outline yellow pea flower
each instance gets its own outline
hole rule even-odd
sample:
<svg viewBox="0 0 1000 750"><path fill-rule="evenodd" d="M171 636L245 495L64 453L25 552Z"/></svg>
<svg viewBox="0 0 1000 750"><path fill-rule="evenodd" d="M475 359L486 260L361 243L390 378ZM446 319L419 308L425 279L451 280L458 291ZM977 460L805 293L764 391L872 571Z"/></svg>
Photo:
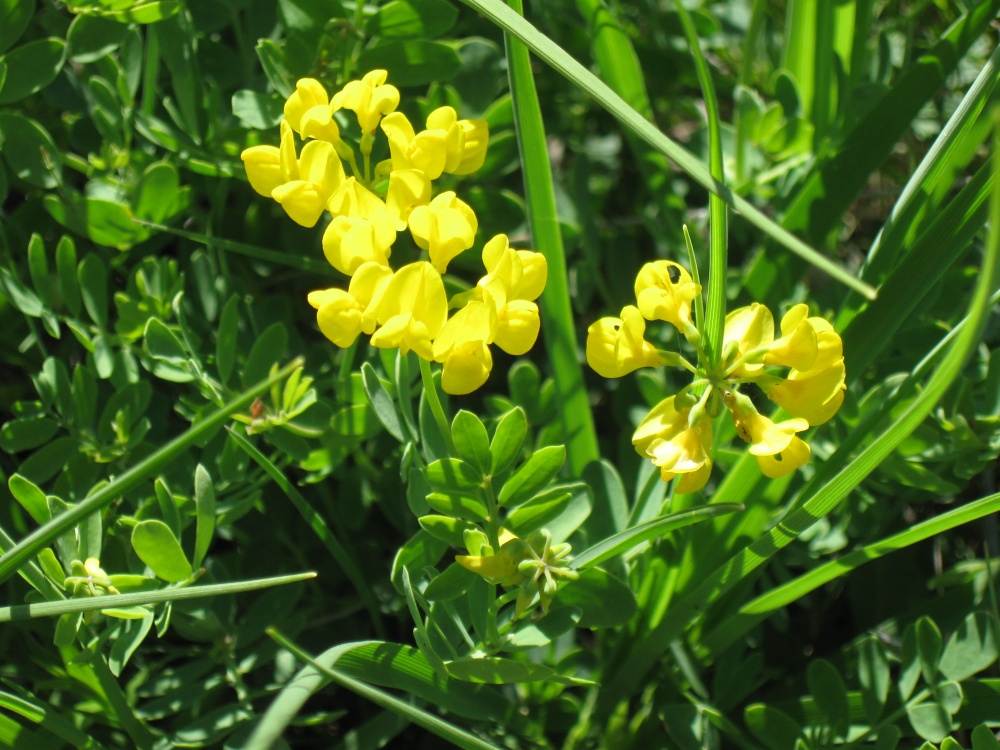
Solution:
<svg viewBox="0 0 1000 750"><path fill-rule="evenodd" d="M340 138L338 125L333 118L334 109L330 104L330 99L326 90L319 81L311 78L303 78L296 81L296 90L286 101L284 108L284 116L293 130L303 138L311 138L336 143Z"/></svg>
<svg viewBox="0 0 1000 750"><path fill-rule="evenodd" d="M704 418L691 426L691 406L678 408L675 397L671 396L660 402L642 421L634 434L632 442L639 454L651 459L660 470L663 481L668 481L677 476L681 476L676 492L689 493L702 489L710 478L712 464L711 459L712 435L710 419Z"/></svg>
<svg viewBox="0 0 1000 750"><path fill-rule="evenodd" d="M465 395L477 389L485 383L492 368L492 358L488 345L492 342L497 325L497 316L492 306L481 301L473 300L457 312L449 319L433 342L434 360L443 364L441 387L445 392L454 395Z"/></svg>
<svg viewBox="0 0 1000 750"><path fill-rule="evenodd" d="M547 280L547 261L541 253L525 250L515 250L509 247L508 237L503 234L498 234L485 244L482 256L487 275L478 283L483 287L489 286L497 279L503 284L505 298L509 300L535 300L541 295Z"/></svg>
<svg viewBox="0 0 1000 750"><path fill-rule="evenodd" d="M453 107L445 106L432 111L426 121L427 130L443 132L447 155L444 171L454 175L465 175L476 171L481 167L485 159L488 142L488 124L483 120L459 120Z"/></svg>
<svg viewBox="0 0 1000 750"><path fill-rule="evenodd" d="M326 141L309 141L303 148L297 166L298 177L275 187L272 192L272 196L295 222L306 227L314 226L323 212L331 196L345 180L343 166L332 145Z"/></svg>
<svg viewBox="0 0 1000 750"><path fill-rule="evenodd" d="M534 345L540 331L540 319L537 305L532 301L514 299L507 302L499 311L494 343L506 353L516 356L526 354Z"/></svg>
<svg viewBox="0 0 1000 750"><path fill-rule="evenodd" d="M795 434L809 428L809 422L802 418L793 418L777 423L758 413L748 398L738 393L735 398L729 397L726 400L729 407L739 436L744 440L751 443L750 452L757 458L758 464L765 476L776 478L790 473L805 463L810 455L810 447Z"/></svg>
<svg viewBox="0 0 1000 750"><path fill-rule="evenodd" d="M336 216L327 227L323 234L322 245L325 256L332 266L345 275L352 276L361 265L371 262L388 267L388 259L396 234L392 221L386 214L367 219L357 216Z"/></svg>
<svg viewBox="0 0 1000 750"><path fill-rule="evenodd" d="M394 111L399 103L400 93L394 86L385 84L388 74L386 70L372 70L359 81L351 81L339 92L333 96L331 104L336 109L344 108L355 112L360 127L363 133L368 134L374 133L382 117Z"/></svg>
<svg viewBox="0 0 1000 750"><path fill-rule="evenodd" d="M351 346L361 332L371 334L375 329L378 303L392 275L391 269L377 263L366 263L359 268L353 277L347 291L336 288L309 292L308 303L317 309L317 322L322 333L337 346L344 348Z"/></svg>
<svg viewBox="0 0 1000 750"><path fill-rule="evenodd" d="M371 345L381 348L399 348L403 355L412 350L426 360L433 360L432 340L437 337L447 320L448 302L443 282L439 273L431 264L425 261L419 261L402 267L389 280L378 308L377 319L381 326L372 336Z"/></svg>
<svg viewBox="0 0 1000 750"><path fill-rule="evenodd" d="M701 286L694 283L689 273L680 265L672 261L661 260L645 264L637 276L634 289L636 295L638 309L646 320L661 320L669 322L686 335L696 332L691 315L691 301L701 293Z"/></svg>
<svg viewBox="0 0 1000 750"><path fill-rule="evenodd" d="M446 143L446 132L438 130L426 130L416 134L407 117L402 112L393 112L382 119L381 127L389 142L393 170L408 169L417 169L425 173L430 180L438 179L444 170L448 154Z"/></svg>
<svg viewBox="0 0 1000 750"><path fill-rule="evenodd" d="M439 272L444 273L449 262L460 253L472 246L478 226L478 221L472 208L456 197L454 191L447 191L437 196L428 205L415 207L409 217L408 224L415 243L422 249L428 251L431 262Z"/></svg>
<svg viewBox="0 0 1000 750"><path fill-rule="evenodd" d="M253 146L244 150L241 155L251 187L258 193L266 197L272 197L273 190L284 183L298 178L299 174L298 160L295 149L294 138L290 125L283 119L280 125L280 148L267 145Z"/></svg>
<svg viewBox="0 0 1000 750"><path fill-rule="evenodd" d="M385 206L388 213L392 219L397 231L402 231L406 229L408 220L412 210L418 206L426 205L430 202L431 190L430 180L422 171L415 169L401 169L390 172Z"/></svg>
<svg viewBox="0 0 1000 750"><path fill-rule="evenodd" d="M662 362L654 346L644 339L645 322L639 310L633 306L626 306L621 312L621 318L606 317L598 320L589 327L586 348L587 363L602 377L617 378L642 367L658 366Z"/></svg>
<svg viewBox="0 0 1000 750"><path fill-rule="evenodd" d="M763 372L763 360L768 348L773 342L774 333L773 318L768 308L758 303L754 303L749 306L737 309L727 314L724 325L724 336L723 351L727 353L730 359L743 360L742 364L730 372L732 377L750 377Z"/></svg>
<svg viewBox="0 0 1000 750"><path fill-rule="evenodd" d="M764 358L766 364L780 365L803 371L813 367L818 354L817 332L812 319L808 318L808 305L800 304L792 307L783 317L781 323L782 337L771 344Z"/></svg>

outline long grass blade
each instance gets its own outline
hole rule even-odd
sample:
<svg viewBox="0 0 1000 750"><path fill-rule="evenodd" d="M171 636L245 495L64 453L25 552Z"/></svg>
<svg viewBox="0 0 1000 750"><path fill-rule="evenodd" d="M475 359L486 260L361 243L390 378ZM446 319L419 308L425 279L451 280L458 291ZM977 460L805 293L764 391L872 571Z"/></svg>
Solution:
<svg viewBox="0 0 1000 750"><path fill-rule="evenodd" d="M548 263L548 279L545 290L539 301L543 333L560 407L559 411L563 424L570 470L578 477L586 465L599 458L596 433L580 362L577 355L578 345L568 288L566 264L558 221L543 121L527 48L508 34L505 39L515 122L525 186L528 217L536 249L544 254ZM520 0L509 0L516 13L522 12Z"/></svg>
<svg viewBox="0 0 1000 750"><path fill-rule="evenodd" d="M280 645L288 650L299 659L322 674L330 681L396 714L465 750L499 750L496 746L479 739L467 731L447 722L432 714L330 667L322 665L276 630L268 629L268 634Z"/></svg>
<svg viewBox="0 0 1000 750"><path fill-rule="evenodd" d="M384 632L384 627L376 598L359 567L319 513L312 507L279 468L242 435L230 429L230 436L243 451L266 472L285 494L337 563L351 582L367 608L376 632L382 637Z"/></svg>
<svg viewBox="0 0 1000 750"><path fill-rule="evenodd" d="M102 509L119 497L168 465L190 447L220 427L232 414L248 408L255 399L269 390L272 384L281 382L303 363L297 358L289 364L205 418L79 503L29 534L0 558L0 582L5 581L32 557L87 516Z"/></svg>
<svg viewBox="0 0 1000 750"><path fill-rule="evenodd" d="M874 543L865 546L817 567L805 574L767 592L744 605L718 628L702 638L700 645L703 656L720 652L778 610L825 584L847 574L876 559L1000 510L1000 492L955 509Z"/></svg>
<svg viewBox="0 0 1000 750"><path fill-rule="evenodd" d="M523 43L540 58L592 97L613 116L645 142L665 155L699 184L722 198L762 232L840 282L869 299L874 299L876 295L874 288L856 278L852 274L831 261L772 220L747 201L736 195L730 188L714 179L706 166L692 154L661 132L625 102L620 96L522 17L498 0L461 0L465 4L479 12Z"/></svg>
<svg viewBox="0 0 1000 750"><path fill-rule="evenodd" d="M49 602L0 607L0 623L47 617L59 616L63 614L148 605L166 601L174 601L232 594L292 583L317 577L315 572L301 573L247 581L180 588L170 588L162 590L90 597Z"/></svg>

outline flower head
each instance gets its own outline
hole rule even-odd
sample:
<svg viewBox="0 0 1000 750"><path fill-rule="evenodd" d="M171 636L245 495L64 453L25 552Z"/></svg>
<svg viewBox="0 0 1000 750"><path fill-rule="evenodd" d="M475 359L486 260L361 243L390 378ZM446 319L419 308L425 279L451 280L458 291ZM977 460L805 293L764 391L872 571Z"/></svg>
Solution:
<svg viewBox="0 0 1000 750"><path fill-rule="evenodd" d="M374 133L382 117L394 111L398 105L400 97L398 89L386 83L388 75L387 70L373 70L365 75L360 81L350 81L341 91L334 95L331 104L336 108L348 109L355 112L360 127L363 133Z"/></svg>
<svg viewBox="0 0 1000 750"><path fill-rule="evenodd" d="M609 378L617 378L643 367L653 367L661 364L660 356L654 346L644 339L645 321L638 308L630 305L622 309L620 318L604 317L589 326L586 347L587 362L599 375Z"/></svg>

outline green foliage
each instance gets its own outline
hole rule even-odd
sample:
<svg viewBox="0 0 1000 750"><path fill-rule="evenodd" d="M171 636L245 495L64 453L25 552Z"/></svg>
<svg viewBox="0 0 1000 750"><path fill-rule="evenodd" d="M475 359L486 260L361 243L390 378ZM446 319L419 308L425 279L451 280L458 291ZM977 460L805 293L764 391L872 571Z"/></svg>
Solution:
<svg viewBox="0 0 1000 750"><path fill-rule="evenodd" d="M20 748L357 747L453 745L470 748L908 747L995 750L1000 698L995 465L1000 452L1000 359L996 316L1000 225L996 20L1000 0L966 3L576 2L263 0L180 2L173 0L0 0L0 580L7 584L0 612L0 745ZM486 238L498 233L543 253L549 266L539 342L523 357L495 353L491 380L473 395L446 396L438 363L361 342L341 351L323 337L305 295L344 281L323 257L322 225L306 230L246 184L241 151L273 140L296 80L312 76L331 92L379 67L403 93L401 108L418 129L442 105L489 124L490 146L481 170L440 179L477 213L476 245L449 265L448 293L464 292ZM804 301L843 336L848 392L838 415L806 435L813 457L800 472L766 479L725 420L716 421L713 477L700 492L683 494L631 445L637 423L680 384L663 368L608 382L585 367L587 328L632 300L637 269L654 259L689 261L707 295L708 351L716 356L727 308L759 301L780 312ZM680 344L649 329L649 344L673 357ZM334 115L348 141L362 134L344 109ZM416 260L416 248L393 248L393 262Z"/></svg>

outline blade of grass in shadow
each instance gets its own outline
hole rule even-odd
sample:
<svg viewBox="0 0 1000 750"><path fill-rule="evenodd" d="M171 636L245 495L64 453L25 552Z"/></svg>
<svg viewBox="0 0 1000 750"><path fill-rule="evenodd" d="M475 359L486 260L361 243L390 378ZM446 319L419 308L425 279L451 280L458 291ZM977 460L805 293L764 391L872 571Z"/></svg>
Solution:
<svg viewBox="0 0 1000 750"><path fill-rule="evenodd" d="M496 746L479 739L467 731L447 722L424 710L363 682L357 680L338 670L322 665L276 630L270 627L267 632L277 643L291 652L297 658L322 674L330 681L396 714L465 750L499 750ZM250 747L267 747L263 745L251 745Z"/></svg>
<svg viewBox="0 0 1000 750"><path fill-rule="evenodd" d="M34 561L30 561L29 563L21 567L18 572L26 581L48 601L60 600L65 598L64 594L48 579ZM0 556L15 546L14 541L1 526L0 529Z"/></svg>
<svg viewBox="0 0 1000 750"><path fill-rule="evenodd" d="M969 308L969 322L958 335L945 357L932 374L924 389L907 407L891 426L874 438L868 446L798 508L788 513L763 535L734 555L687 594L672 604L670 611L653 631L635 646L606 685L601 698L603 711L606 715L620 700L632 694L649 670L669 648L669 644L697 619L708 606L730 590L835 507L918 427L958 376L966 360L977 344L990 310L990 296L997 283L998 257L1000 253L1000 189L994 188L990 197L991 231L980 272ZM992 164L993 173L1000 173L1000 127L995 131Z"/></svg>
<svg viewBox="0 0 1000 750"><path fill-rule="evenodd" d="M64 614L153 604L166 601L174 601L232 594L287 584L316 577L316 572L301 573L247 581L178 588L81 598L58 601L0 607L0 623L24 620L42 617L52 617Z"/></svg>
<svg viewBox="0 0 1000 750"><path fill-rule="evenodd" d="M505 39L515 124L524 178L528 218L536 250L543 253L548 263L548 278L545 289L539 301L543 335L553 375L566 442L568 463L573 476L579 476L585 466L599 457L596 433L578 353L578 345L568 288L567 271L556 207L544 128L528 50L509 34ZM516 16L523 11L521 0L510 0Z"/></svg>
<svg viewBox="0 0 1000 750"><path fill-rule="evenodd" d="M726 287L728 260L728 231L726 202L718 195L711 192L709 198L710 222L710 263L706 307L705 330L705 348L713 367L717 364L721 356L724 322L726 311ZM712 178L720 184L725 184L720 124L717 99L709 68L700 48L699 40L691 18L681 0L675 0L675 8L681 20L685 35L693 57L705 106L709 135L709 168Z"/></svg>
<svg viewBox="0 0 1000 750"><path fill-rule="evenodd" d="M76 505L51 520L28 535L0 557L0 582L5 581L39 551L91 513L97 512L171 463L191 446L214 432L234 413L247 409L254 400L268 391L272 384L281 382L303 363L301 358L295 358L291 363L248 390L208 416Z"/></svg>
<svg viewBox="0 0 1000 750"><path fill-rule="evenodd" d="M106 746L77 728L71 721L65 718L51 706L39 700L35 696L15 685L11 685L12 689L18 690L21 694L17 695L4 691L0 691L0 708L17 714L31 721L72 746L89 750L103 750Z"/></svg>
<svg viewBox="0 0 1000 750"><path fill-rule="evenodd" d="M461 0L465 4L479 12L523 43L540 58L592 97L613 116L645 142L668 157L693 179L708 190L719 195L731 206L742 214L751 224L776 241L842 283L870 299L875 297L875 290L803 242L724 185L713 179L707 167L688 151L670 139L631 107L615 92L517 13L503 4L502 0Z"/></svg>
<svg viewBox="0 0 1000 750"><path fill-rule="evenodd" d="M276 251L249 244L189 231L157 223L136 219L132 220L146 227L228 252L232 252L259 260L317 273L325 277L333 278L337 276L328 262L309 257Z"/></svg>
<svg viewBox="0 0 1000 750"><path fill-rule="evenodd" d="M380 637L384 637L384 627L376 598L359 567L319 513L312 507L279 468L242 435L230 428L229 435L243 451L268 474L289 499L351 582L367 608L376 632Z"/></svg>
<svg viewBox="0 0 1000 750"><path fill-rule="evenodd" d="M779 609L799 599L815 589L876 559L1000 510L1000 492L955 509L874 543L865 546L819 566L801 576L776 587L747 603L715 630L702 638L699 646L700 656L710 658L710 654L718 654Z"/></svg>

